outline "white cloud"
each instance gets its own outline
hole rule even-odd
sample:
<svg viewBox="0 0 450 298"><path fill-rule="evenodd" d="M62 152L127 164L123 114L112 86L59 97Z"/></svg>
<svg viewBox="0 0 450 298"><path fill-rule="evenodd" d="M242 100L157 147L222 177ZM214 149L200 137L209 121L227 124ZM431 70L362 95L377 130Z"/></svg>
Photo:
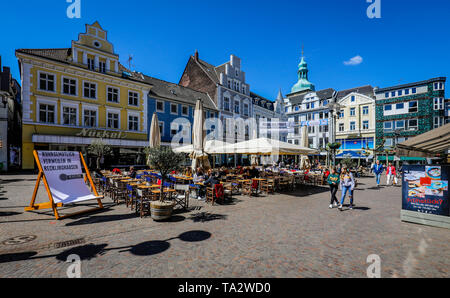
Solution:
<svg viewBox="0 0 450 298"><path fill-rule="evenodd" d="M344 61L344 65L349 65L353 66L354 65L358 65L362 63L363 62L363 58L360 56L358 55L354 57L347 61Z"/></svg>

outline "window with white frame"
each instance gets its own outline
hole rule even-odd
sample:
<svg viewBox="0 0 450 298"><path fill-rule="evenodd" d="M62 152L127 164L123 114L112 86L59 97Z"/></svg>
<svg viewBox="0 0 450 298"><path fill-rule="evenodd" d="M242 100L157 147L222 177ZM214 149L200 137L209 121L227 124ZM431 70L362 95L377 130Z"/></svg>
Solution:
<svg viewBox="0 0 450 298"><path fill-rule="evenodd" d="M232 87L232 83L231 79L228 79L228 88L231 89Z"/></svg>
<svg viewBox="0 0 450 298"><path fill-rule="evenodd" d="M408 121L407 119L408 125L408 130L417 130L418 128L418 120L416 119L409 119Z"/></svg>
<svg viewBox="0 0 450 298"><path fill-rule="evenodd" d="M107 127L110 128L115 129L119 129L119 113L115 112L108 112L107 115Z"/></svg>
<svg viewBox="0 0 450 298"><path fill-rule="evenodd" d="M369 106L364 106L363 105L362 110L363 115L368 115L369 113Z"/></svg>
<svg viewBox="0 0 450 298"><path fill-rule="evenodd" d="M228 97L224 97L224 110L226 111L230 111L230 99Z"/></svg>
<svg viewBox="0 0 450 298"><path fill-rule="evenodd" d="M435 116L434 119L434 128L437 128L443 125L444 123L444 117Z"/></svg>
<svg viewBox="0 0 450 298"><path fill-rule="evenodd" d="M396 121L395 122L395 129L399 129L400 130L405 129L405 120L398 120Z"/></svg>
<svg viewBox="0 0 450 298"><path fill-rule="evenodd" d="M159 121L159 125L160 133L161 136L164 136L164 121Z"/></svg>
<svg viewBox="0 0 450 298"><path fill-rule="evenodd" d="M409 110L409 113L414 113L418 112L418 102L416 101L412 101L408 103L409 108L408 112Z"/></svg>
<svg viewBox="0 0 450 298"><path fill-rule="evenodd" d="M391 104L387 104L385 105L384 106L384 111L391 111L392 109L392 105Z"/></svg>
<svg viewBox="0 0 450 298"><path fill-rule="evenodd" d="M355 102L355 96L351 96L351 102Z"/></svg>
<svg viewBox="0 0 450 298"><path fill-rule="evenodd" d="M386 131L392 131L393 129L393 122L391 121L386 121L388 122L384 122L383 127L385 132Z"/></svg>
<svg viewBox="0 0 450 298"><path fill-rule="evenodd" d="M239 101L235 101L234 110L235 113L238 114L240 113L240 103Z"/></svg>
<svg viewBox="0 0 450 298"><path fill-rule="evenodd" d="M62 124L66 125L75 126L77 125L77 110L75 107L63 106L62 113L63 119Z"/></svg>
<svg viewBox="0 0 450 298"><path fill-rule="evenodd" d="M96 127L97 125L97 111L95 110L88 109L84 109L83 114L83 122L85 127Z"/></svg>
<svg viewBox="0 0 450 298"><path fill-rule="evenodd" d="M115 103L119 103L119 89L117 88L111 87L107 87L107 101Z"/></svg>
<svg viewBox="0 0 450 298"><path fill-rule="evenodd" d="M352 121L351 123L350 121L350 131L352 131L356 130L356 122Z"/></svg>
<svg viewBox="0 0 450 298"><path fill-rule="evenodd" d="M133 91L129 91L128 94L128 104L132 106L138 106L139 104L139 93Z"/></svg>
<svg viewBox="0 0 450 298"><path fill-rule="evenodd" d="M443 110L444 108L444 99L442 98L434 98L434 110Z"/></svg>
<svg viewBox="0 0 450 298"><path fill-rule="evenodd" d="M39 103L39 122L44 123L55 123L55 105Z"/></svg>
<svg viewBox="0 0 450 298"><path fill-rule="evenodd" d="M139 131L139 117L136 115L129 115L128 118L128 130L133 131Z"/></svg>
<svg viewBox="0 0 450 298"><path fill-rule="evenodd" d="M104 73L106 73L106 62L100 61L99 64L99 72Z"/></svg>
<svg viewBox="0 0 450 298"><path fill-rule="evenodd" d="M156 104L156 111L159 112L164 112L164 102L162 101L158 101L157 99Z"/></svg>
<svg viewBox="0 0 450 298"><path fill-rule="evenodd" d="M171 114L177 115L178 113L178 104L172 103L170 105L170 110Z"/></svg>
<svg viewBox="0 0 450 298"><path fill-rule="evenodd" d="M396 109L399 110L404 109L404 103L397 103L396 105Z"/></svg>
<svg viewBox="0 0 450 298"><path fill-rule="evenodd" d="M409 89L405 89L404 92L405 90L405 95L409 95L410 91Z"/></svg>
<svg viewBox="0 0 450 298"><path fill-rule="evenodd" d="M352 116L352 117L356 115L355 109L356 110L355 108L350 108L350 116Z"/></svg>
<svg viewBox="0 0 450 298"><path fill-rule="evenodd" d="M384 146L385 148L392 147L393 145L393 139L391 138L386 138L385 141Z"/></svg>
<svg viewBox="0 0 450 298"><path fill-rule="evenodd" d="M364 120L362 124L363 131L364 130L368 130L369 128L369 121L368 120Z"/></svg>
<svg viewBox="0 0 450 298"><path fill-rule="evenodd" d="M188 106L184 106L183 104L182 109L182 115L185 116L189 116L189 108Z"/></svg>
<svg viewBox="0 0 450 298"><path fill-rule="evenodd" d="M83 87L83 96L86 98L92 99L96 99L97 98L96 93L96 83L84 82Z"/></svg>
<svg viewBox="0 0 450 298"><path fill-rule="evenodd" d="M76 96L77 94L77 83L76 79L67 78L63 77L63 84L62 93L68 95Z"/></svg>
<svg viewBox="0 0 450 298"><path fill-rule="evenodd" d="M344 110L340 110L339 115L339 119L343 119L345 114L344 115Z"/></svg>
<svg viewBox="0 0 450 298"><path fill-rule="evenodd" d="M444 84L441 82L435 82L434 85L434 90L443 90L444 88Z"/></svg>
<svg viewBox="0 0 450 298"><path fill-rule="evenodd" d="M55 92L55 75L46 73L40 73L39 76L39 90L46 91Z"/></svg>
<svg viewBox="0 0 450 298"><path fill-rule="evenodd" d="M95 70L95 66L94 59L88 58L87 61L87 65L89 70Z"/></svg>

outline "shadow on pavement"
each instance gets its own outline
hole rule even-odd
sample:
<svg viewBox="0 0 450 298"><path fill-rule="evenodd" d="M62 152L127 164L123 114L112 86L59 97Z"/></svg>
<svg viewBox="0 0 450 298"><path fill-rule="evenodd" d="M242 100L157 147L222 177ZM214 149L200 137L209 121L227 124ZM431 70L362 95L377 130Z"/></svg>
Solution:
<svg viewBox="0 0 450 298"><path fill-rule="evenodd" d="M195 222L207 222L215 220L225 220L227 217L227 215L217 214L215 214L207 212L199 212L201 213L196 213L191 215L189 219Z"/></svg>
<svg viewBox="0 0 450 298"><path fill-rule="evenodd" d="M89 245L85 245L72 248L64 251L57 255L56 254L56 259L63 262L66 262L69 256L74 254L79 256L81 260L89 260L94 258L105 253L105 248L108 244L102 244L98 245L92 244L87 244Z"/></svg>
<svg viewBox="0 0 450 298"><path fill-rule="evenodd" d="M10 211L12 212L0 212L0 217L12 216L22 214L21 212L14 212Z"/></svg>
<svg viewBox="0 0 450 298"><path fill-rule="evenodd" d="M31 258L37 254L37 252L21 252L23 253L18 253L6 254L0 255L0 264L2 263L6 263L18 261L22 261L27 260Z"/></svg>
<svg viewBox="0 0 450 298"><path fill-rule="evenodd" d="M101 223L115 221L125 220L129 219L136 218L136 215L133 213L128 213L126 214L112 215L108 215L92 216L86 217L79 220L67 223L66 226L74 226L90 224Z"/></svg>
<svg viewBox="0 0 450 298"><path fill-rule="evenodd" d="M154 240L142 242L135 245L120 247L106 248L109 244L90 244L74 247L57 254L37 256L37 252L32 251L26 252L7 254L0 255L0 263L5 263L28 260L49 258L53 257L62 262L66 262L69 256L76 255L82 260L90 260L105 254L108 251L118 250L120 252L129 252L132 254L140 256L149 256L161 253L170 248L169 240L178 239L188 242L198 242L206 240L212 236L210 232L198 230L184 232L176 237L170 238L166 240Z"/></svg>

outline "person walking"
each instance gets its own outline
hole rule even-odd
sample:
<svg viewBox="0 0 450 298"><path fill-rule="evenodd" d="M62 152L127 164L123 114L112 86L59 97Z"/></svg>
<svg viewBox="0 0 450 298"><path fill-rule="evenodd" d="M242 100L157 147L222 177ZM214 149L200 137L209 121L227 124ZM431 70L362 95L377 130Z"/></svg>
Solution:
<svg viewBox="0 0 450 298"><path fill-rule="evenodd" d="M332 168L331 172L328 176L327 181L330 187L331 197L329 208L332 209L334 203L334 207L337 207L338 205L338 201L336 197L336 194L338 190L340 181L340 177L335 168Z"/></svg>
<svg viewBox="0 0 450 298"><path fill-rule="evenodd" d="M347 193L349 193L350 203L349 209L353 209L353 199L355 183L355 180L352 174L348 169L344 168L342 168L340 178L340 183L342 195L341 196L341 200L340 204L338 208L340 210L342 210L343 204Z"/></svg>
<svg viewBox="0 0 450 298"><path fill-rule="evenodd" d="M387 184L387 186L391 185L391 177L393 181L392 181L394 185L397 185L397 177L396 170L395 166L391 165L393 164L391 163L390 162L386 170L387 178L386 186Z"/></svg>
<svg viewBox="0 0 450 298"><path fill-rule="evenodd" d="M381 165L379 160L376 160L376 163L374 164L372 169L374 174L375 174L376 179L377 187L379 187L381 175L383 173L384 169L382 163Z"/></svg>

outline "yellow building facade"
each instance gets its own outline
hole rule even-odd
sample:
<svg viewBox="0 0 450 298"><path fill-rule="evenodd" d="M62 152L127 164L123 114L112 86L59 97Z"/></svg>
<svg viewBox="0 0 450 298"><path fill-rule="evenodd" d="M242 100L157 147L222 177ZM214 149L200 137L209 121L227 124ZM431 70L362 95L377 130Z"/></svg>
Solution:
<svg viewBox="0 0 450 298"><path fill-rule="evenodd" d="M353 92L337 100L337 103L341 106L339 116L336 122L336 142L342 143L338 153L343 153L346 151L355 151L361 153L365 148L373 149L375 142L375 130L376 126L375 113L375 99L369 96L355 92Z"/></svg>
<svg viewBox="0 0 450 298"><path fill-rule="evenodd" d="M33 150L75 150L85 152L94 139L100 138L117 152L121 150L138 151L148 144L147 129L147 98L152 85L136 79L119 62L119 56L114 52L114 48L107 38L107 32L97 23L86 25L86 32L79 34L77 41L72 41L71 48L53 49L16 49L21 74L23 111L22 146L23 169L34 169Z"/></svg>

